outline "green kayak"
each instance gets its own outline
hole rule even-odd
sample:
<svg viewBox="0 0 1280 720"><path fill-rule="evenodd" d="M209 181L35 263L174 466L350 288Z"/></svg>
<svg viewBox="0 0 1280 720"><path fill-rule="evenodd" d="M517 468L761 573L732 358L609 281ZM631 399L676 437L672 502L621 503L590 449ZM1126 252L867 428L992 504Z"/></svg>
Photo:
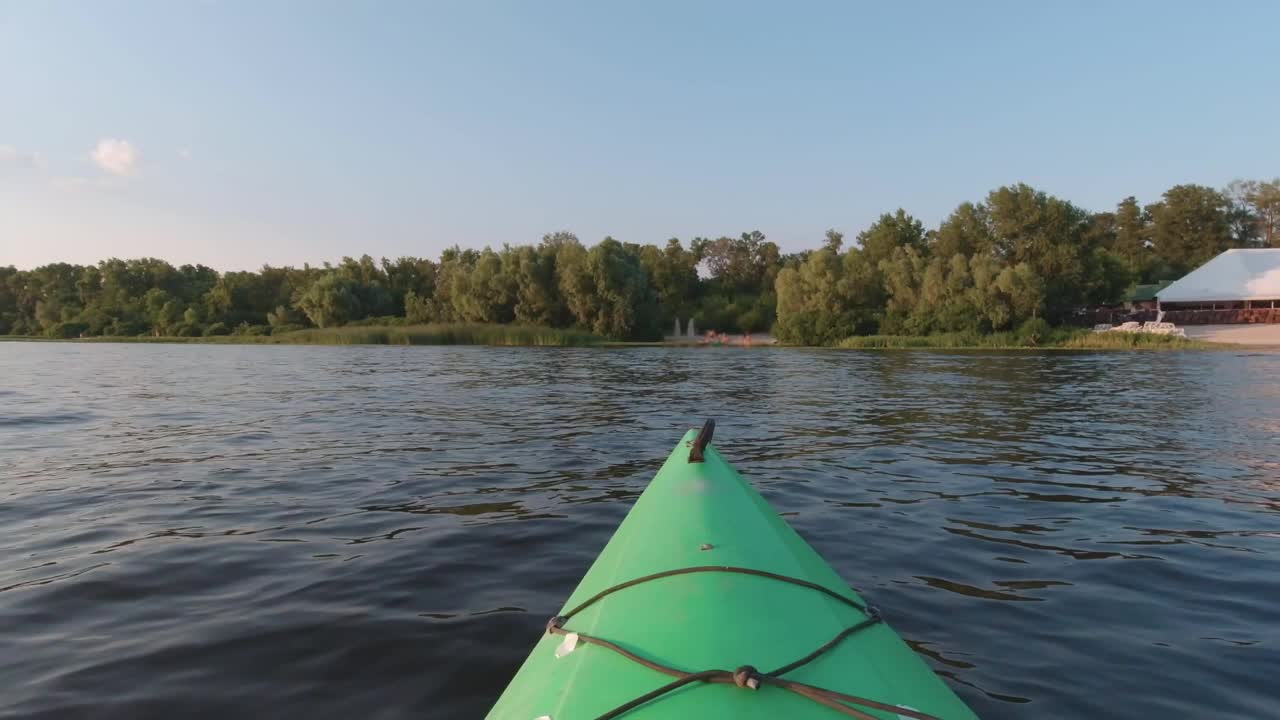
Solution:
<svg viewBox="0 0 1280 720"><path fill-rule="evenodd" d="M845 717L922 720L977 717L832 569L710 445L713 422L699 432L691 430L676 447L529 655L487 717L499 720L566 720L710 718L760 719Z"/></svg>

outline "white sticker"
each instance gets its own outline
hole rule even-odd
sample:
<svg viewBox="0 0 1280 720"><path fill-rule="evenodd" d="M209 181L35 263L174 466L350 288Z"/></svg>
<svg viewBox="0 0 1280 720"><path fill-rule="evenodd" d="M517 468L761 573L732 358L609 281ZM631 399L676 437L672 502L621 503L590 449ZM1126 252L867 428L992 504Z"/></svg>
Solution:
<svg viewBox="0 0 1280 720"><path fill-rule="evenodd" d="M568 633L555 651L555 657L560 658L572 652L576 647L579 636L577 633Z"/></svg>

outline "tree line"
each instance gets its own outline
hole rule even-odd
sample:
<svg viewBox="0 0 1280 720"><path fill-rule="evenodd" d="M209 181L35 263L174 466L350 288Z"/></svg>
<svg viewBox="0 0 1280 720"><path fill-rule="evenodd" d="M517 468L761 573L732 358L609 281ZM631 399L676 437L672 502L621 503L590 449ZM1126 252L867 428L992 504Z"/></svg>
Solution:
<svg viewBox="0 0 1280 720"><path fill-rule="evenodd" d="M580 329L615 339L646 340L660 338L676 318L694 318L699 327L731 332L773 331L784 343L825 344L856 334L925 334L960 331L994 332L1035 324L1067 324L1090 307L1118 302L1136 284L1177 278L1224 250L1235 247L1280 247L1280 181L1238 181L1221 190L1199 185L1173 186L1156 202L1142 206L1132 196L1121 200L1113 211L1092 212L1023 184L997 188L982 201L961 203L937 228L928 229L904 210L884 214L849 243L833 229L818 248L786 255L760 232L644 245L607 238L588 248L569 232L546 234L538 244L478 249L449 248L438 259L347 257L335 266L265 267L256 272L220 272L202 265L174 265L159 259L108 259L93 265L54 263L28 270L0 266L0 334L55 337L162 335L272 334L309 327L415 323L510 323Z"/></svg>

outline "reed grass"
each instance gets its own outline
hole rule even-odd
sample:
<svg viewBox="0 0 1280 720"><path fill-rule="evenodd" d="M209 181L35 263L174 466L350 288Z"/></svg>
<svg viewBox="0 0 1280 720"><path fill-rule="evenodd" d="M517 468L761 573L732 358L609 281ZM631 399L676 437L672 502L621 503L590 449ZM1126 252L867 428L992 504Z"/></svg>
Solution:
<svg viewBox="0 0 1280 720"><path fill-rule="evenodd" d="M433 324L406 326L353 326L301 330L263 338L268 343L346 345L465 345L578 347L600 344L601 339L587 332L532 326L484 324Z"/></svg>
<svg viewBox="0 0 1280 720"><path fill-rule="evenodd" d="M578 347L597 345L604 342L601 338L586 332L533 326L476 324L439 324L396 326L352 326L306 329L271 335L234 334L205 337L140 336L104 336L75 339L13 338L7 339L55 342L105 342L203 344L297 344L320 345L468 345Z"/></svg>

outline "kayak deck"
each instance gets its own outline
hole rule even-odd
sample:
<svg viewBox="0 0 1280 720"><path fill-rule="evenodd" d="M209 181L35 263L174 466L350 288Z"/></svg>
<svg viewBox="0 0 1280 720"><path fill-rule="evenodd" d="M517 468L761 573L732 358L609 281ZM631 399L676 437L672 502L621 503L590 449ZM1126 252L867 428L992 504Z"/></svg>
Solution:
<svg viewBox="0 0 1280 720"><path fill-rule="evenodd" d="M645 576L700 566L746 568L818 585L830 593L760 575L707 571L669 575L634 584L593 601L563 623L562 633L545 633L488 716L495 719L591 720L674 680L607 648L584 641L565 654L565 632L603 639L656 664L689 673L715 669L730 671L748 665L767 672L805 657L851 626L863 625L810 662L782 675L785 679L953 720L976 717L886 624L868 620L865 604L840 578L709 445L701 462L688 461L696 435L690 430L668 458L564 606L562 615L602 592ZM776 718L838 718L842 713L795 693L767 684L754 691L724 681L690 683L624 713L635 720L693 717ZM855 706L869 717L896 718L898 713Z"/></svg>

